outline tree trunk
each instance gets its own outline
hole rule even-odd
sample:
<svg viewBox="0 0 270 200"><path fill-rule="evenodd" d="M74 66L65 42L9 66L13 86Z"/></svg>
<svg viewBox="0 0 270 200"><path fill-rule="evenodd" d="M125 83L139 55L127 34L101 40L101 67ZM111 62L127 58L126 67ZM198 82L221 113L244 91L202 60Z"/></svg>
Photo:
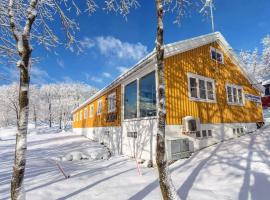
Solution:
<svg viewBox="0 0 270 200"><path fill-rule="evenodd" d="M27 141L27 128L28 124L29 104L29 100L28 96L29 90L29 84L30 80L29 75L29 66L30 52L26 54L23 59L24 65L19 67L20 71L20 75L19 98L19 113L18 128L16 138L15 160L14 162L12 178L11 183L11 200L25 199L24 194L25 196L23 184L26 161Z"/></svg>
<svg viewBox="0 0 270 200"><path fill-rule="evenodd" d="M61 131L62 127L62 114L60 114L59 119L59 128Z"/></svg>
<svg viewBox="0 0 270 200"><path fill-rule="evenodd" d="M52 114L51 111L52 113L51 108L51 103L49 103L49 126L51 129L52 125Z"/></svg>
<svg viewBox="0 0 270 200"><path fill-rule="evenodd" d="M156 50L157 69L158 73L158 101L159 99L158 106L158 127L156 153L156 161L158 169L159 175L159 182L162 195L164 200L178 199L176 192L171 180L169 172L167 160L166 156L165 141L165 128L166 118L165 89L164 66L164 55L163 32L163 0L156 0L157 16L157 27Z"/></svg>
<svg viewBox="0 0 270 200"><path fill-rule="evenodd" d="M36 108L34 104L34 118L35 130L37 127L37 117Z"/></svg>

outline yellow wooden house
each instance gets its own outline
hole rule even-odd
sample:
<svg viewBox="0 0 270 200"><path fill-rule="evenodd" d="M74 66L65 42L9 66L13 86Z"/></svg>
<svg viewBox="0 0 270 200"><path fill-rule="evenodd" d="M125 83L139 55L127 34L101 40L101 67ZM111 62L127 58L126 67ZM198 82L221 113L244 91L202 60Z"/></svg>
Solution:
<svg viewBox="0 0 270 200"><path fill-rule="evenodd" d="M258 122L263 122L262 108L260 97L263 89L256 80L245 72L243 66L220 32L213 33L174 43L165 45L165 70L166 92L166 110L167 114L166 123L167 150L169 159L176 159L181 157L181 152L186 151L192 152L221 141L238 136L256 130ZM73 130L77 133L106 144L115 152L138 157L148 160L155 156L155 146L157 127L157 73L155 55L154 50L125 73L121 75L110 84L101 90L73 111Z"/></svg>

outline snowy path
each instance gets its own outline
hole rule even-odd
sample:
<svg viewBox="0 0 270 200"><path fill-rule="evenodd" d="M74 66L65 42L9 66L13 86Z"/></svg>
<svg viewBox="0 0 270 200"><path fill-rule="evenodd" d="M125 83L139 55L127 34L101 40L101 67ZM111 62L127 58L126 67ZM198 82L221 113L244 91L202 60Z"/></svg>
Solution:
<svg viewBox="0 0 270 200"><path fill-rule="evenodd" d="M156 169L152 169L142 168L143 176L138 176L135 162L124 157L113 157L109 160L102 160L92 161L88 160L73 162L65 162L63 165L65 170L71 175L71 179L65 179L54 164L47 160L49 158L61 156L68 152L75 150L81 150L87 148L95 149L100 148L99 144L90 141L82 137L74 135L70 133L53 133L53 131L47 131L47 133L37 134L34 133L29 135L28 144L28 156L25 183L25 187L27 194L27 199L34 200L69 199L118 200L127 199L131 200L148 199L156 200L161 199L157 178L157 173ZM260 200L269 200L270 178L270 127L258 133L247 135L236 139L224 142L203 150L192 155L191 159L181 160L171 165L172 176L175 187L181 199L202 200L214 200L218 199L223 200L245 200L249 199ZM9 188L11 168L13 160L15 137L7 135L3 137L2 132L5 130L0 130L0 163L0 200L9 199Z"/></svg>

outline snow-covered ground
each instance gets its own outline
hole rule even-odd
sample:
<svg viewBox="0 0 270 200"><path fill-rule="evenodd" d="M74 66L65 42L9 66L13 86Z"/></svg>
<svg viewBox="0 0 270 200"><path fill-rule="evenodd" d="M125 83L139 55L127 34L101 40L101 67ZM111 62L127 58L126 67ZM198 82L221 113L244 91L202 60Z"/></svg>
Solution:
<svg viewBox="0 0 270 200"><path fill-rule="evenodd" d="M114 156L107 160L84 160L69 162L61 162L66 172L72 176L68 179L65 179L56 166L50 159L62 156L72 151L95 151L103 147L99 144L91 141L83 137L75 135L69 132L62 132L56 133L56 129L41 128L37 131L31 130L28 139L27 167L26 172L25 183L26 197L30 200L76 199L81 200L85 199L102 200L123 200L127 199L132 200L148 199L157 200L161 198L157 177L157 168L150 169L142 167L142 176L138 175L135 161L129 159L123 156ZM270 129L269 127L255 133L247 135L215 145L195 153L188 159L178 161L170 166L173 182L177 191L181 199L204 200L245 200L249 199L258 200L269 200L270 178ZM0 174L0 200L9 199L9 189L11 172L13 161L15 138L14 133L15 129L10 128L8 129L0 129Z"/></svg>

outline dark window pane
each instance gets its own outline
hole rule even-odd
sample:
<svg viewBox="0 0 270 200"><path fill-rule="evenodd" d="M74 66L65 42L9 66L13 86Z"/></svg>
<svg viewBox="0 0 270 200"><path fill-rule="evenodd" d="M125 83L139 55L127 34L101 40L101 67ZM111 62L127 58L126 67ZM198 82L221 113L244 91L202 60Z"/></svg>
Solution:
<svg viewBox="0 0 270 200"><path fill-rule="evenodd" d="M238 96L239 104L243 104L242 91L242 89L238 89Z"/></svg>
<svg viewBox="0 0 270 200"><path fill-rule="evenodd" d="M205 81L203 80L199 80L199 84L200 98L202 99L206 99L206 94Z"/></svg>
<svg viewBox="0 0 270 200"><path fill-rule="evenodd" d="M201 137L200 131L197 131L196 133L196 137Z"/></svg>
<svg viewBox="0 0 270 200"><path fill-rule="evenodd" d="M191 97L196 98L198 98L197 93L197 86L196 79L195 78L191 78L189 79L190 83L190 93Z"/></svg>
<svg viewBox="0 0 270 200"><path fill-rule="evenodd" d="M152 116L156 116L156 89L155 72L153 72L149 74L140 79L140 116L143 117Z"/></svg>
<svg viewBox="0 0 270 200"><path fill-rule="evenodd" d="M196 131L197 129L197 127L196 120L189 120L188 123L188 129L191 131Z"/></svg>
<svg viewBox="0 0 270 200"><path fill-rule="evenodd" d="M215 50L212 50L211 53L212 59L217 60L217 56Z"/></svg>
<svg viewBox="0 0 270 200"><path fill-rule="evenodd" d="M228 86L227 89L228 96L228 100L229 102L233 102L232 95L232 88Z"/></svg>
<svg viewBox="0 0 270 200"><path fill-rule="evenodd" d="M265 95L268 96L270 95L270 85L264 86L265 88Z"/></svg>
<svg viewBox="0 0 270 200"><path fill-rule="evenodd" d="M233 88L233 102L236 103L237 103L237 92L236 88Z"/></svg>
<svg viewBox="0 0 270 200"><path fill-rule="evenodd" d="M127 119L136 118L137 116L137 81L135 81L129 84L130 85L125 86L124 110L124 118Z"/></svg>
<svg viewBox="0 0 270 200"><path fill-rule="evenodd" d="M214 100L214 94L213 87L213 83L211 82L207 82L207 91L208 99L210 100Z"/></svg>
<svg viewBox="0 0 270 200"><path fill-rule="evenodd" d="M207 137L207 131L205 130L202 131L202 136L205 137Z"/></svg>
<svg viewBox="0 0 270 200"><path fill-rule="evenodd" d="M212 130L208 130L208 136L211 137L212 137Z"/></svg>

